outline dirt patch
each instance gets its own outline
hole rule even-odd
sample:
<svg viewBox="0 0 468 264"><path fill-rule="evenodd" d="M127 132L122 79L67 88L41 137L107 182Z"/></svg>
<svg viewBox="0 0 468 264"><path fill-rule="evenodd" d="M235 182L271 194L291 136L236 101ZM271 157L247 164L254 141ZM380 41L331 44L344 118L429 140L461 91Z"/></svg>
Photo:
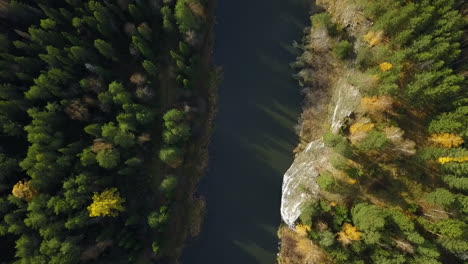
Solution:
<svg viewBox="0 0 468 264"><path fill-rule="evenodd" d="M333 263L324 251L318 246L312 243L312 241L302 234L297 233L296 231L285 226L281 226L278 234L280 239L281 247L278 258L277 260L279 264L329 264Z"/></svg>

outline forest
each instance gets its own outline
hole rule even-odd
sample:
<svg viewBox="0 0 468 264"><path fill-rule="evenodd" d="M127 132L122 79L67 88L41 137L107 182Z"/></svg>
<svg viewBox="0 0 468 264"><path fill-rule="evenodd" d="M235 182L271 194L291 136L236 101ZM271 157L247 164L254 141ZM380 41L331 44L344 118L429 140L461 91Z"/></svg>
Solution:
<svg viewBox="0 0 468 264"><path fill-rule="evenodd" d="M216 77L211 68L209 56L211 27L210 6L207 0L148 1L144 0L95 1L91 0L2 0L0 4L0 263L29 264L116 263L154 263L176 259L183 241L191 231L186 230L193 220L189 215L193 185L200 170L198 163L203 161L204 139L210 111L210 86Z"/></svg>
<svg viewBox="0 0 468 264"><path fill-rule="evenodd" d="M413 264L468 263L468 152L466 145L468 134L467 45L467 6L463 1L449 0L396 1L374 0L351 0L346 1L319 1L325 9L311 17L311 27L300 46L302 53L292 65L299 72L294 76L302 84L325 92L335 77L358 89L361 95L357 109L348 118L337 134L325 128L320 136L327 148L332 149L329 168L325 166L316 180L320 190L318 196L307 204L295 226L297 241L283 240L279 263ZM315 136L310 128L302 139L308 142ZM332 76L330 68L339 73ZM354 17L348 20L350 12ZM330 70L328 75L322 69ZM353 20L357 22L341 23ZM340 8L340 3L347 7Z"/></svg>

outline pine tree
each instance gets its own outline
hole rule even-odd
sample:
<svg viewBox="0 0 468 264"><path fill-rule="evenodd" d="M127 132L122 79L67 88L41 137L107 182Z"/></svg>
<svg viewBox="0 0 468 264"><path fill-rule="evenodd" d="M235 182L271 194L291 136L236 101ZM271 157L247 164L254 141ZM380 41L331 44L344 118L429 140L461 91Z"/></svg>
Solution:
<svg viewBox="0 0 468 264"><path fill-rule="evenodd" d="M101 39L97 39L94 41L94 45L97 50L105 57L109 59L111 59L115 61L117 60L115 51L114 50L112 46L107 42Z"/></svg>
<svg viewBox="0 0 468 264"><path fill-rule="evenodd" d="M142 65L148 74L152 76L157 76L158 72L158 70L156 66L152 61L148 60L144 60L142 64Z"/></svg>
<svg viewBox="0 0 468 264"><path fill-rule="evenodd" d="M96 156L96 159L99 165L104 168L109 169L115 168L118 164L120 159L120 154L118 150L114 148L110 148L112 149L107 149L99 151Z"/></svg>

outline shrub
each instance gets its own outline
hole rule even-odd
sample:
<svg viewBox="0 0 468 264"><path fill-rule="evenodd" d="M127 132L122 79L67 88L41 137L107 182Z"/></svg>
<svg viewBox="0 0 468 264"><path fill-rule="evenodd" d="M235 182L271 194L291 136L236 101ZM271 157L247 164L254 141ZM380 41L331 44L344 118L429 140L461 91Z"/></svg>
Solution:
<svg viewBox="0 0 468 264"><path fill-rule="evenodd" d="M345 59L350 57L352 53L353 49L353 47L351 43L346 40L342 40L335 46L333 50L336 56L341 59Z"/></svg>
<svg viewBox="0 0 468 264"><path fill-rule="evenodd" d="M307 202L302 208L300 218L301 222L306 225L311 225L313 217L319 213L319 209L316 202L312 203L313 202Z"/></svg>
<svg viewBox="0 0 468 264"><path fill-rule="evenodd" d="M321 14L316 14L312 16L311 17L311 22L313 27L318 28L325 28L330 35L336 35L338 32L337 26L331 21L331 15L328 13L319 13Z"/></svg>
<svg viewBox="0 0 468 264"><path fill-rule="evenodd" d="M331 231L327 230L327 231L319 233L319 245L323 246L324 247L329 247L333 245L335 241L335 233L334 235Z"/></svg>
<svg viewBox="0 0 468 264"><path fill-rule="evenodd" d="M169 175L162 181L159 188L163 193L167 194L171 194L174 190L177 185L177 179L175 176L171 175Z"/></svg>
<svg viewBox="0 0 468 264"><path fill-rule="evenodd" d="M344 137L338 134L335 134L331 132L328 132L324 134L323 139L325 146L332 147L336 146L336 145L344 140Z"/></svg>
<svg viewBox="0 0 468 264"><path fill-rule="evenodd" d="M333 177L330 172L323 172L317 177L316 181L320 188L321 189L327 191L328 191L332 190L335 184L335 181Z"/></svg>
<svg viewBox="0 0 468 264"><path fill-rule="evenodd" d="M179 148L173 147L167 147L169 148L164 148L160 150L159 156L162 161L172 167L178 167L182 162L182 152Z"/></svg>
<svg viewBox="0 0 468 264"><path fill-rule="evenodd" d="M382 133L378 131L374 130L368 133L368 134L359 145L359 148L365 151L374 150L382 150L387 146L388 142L388 140L383 133Z"/></svg>
<svg viewBox="0 0 468 264"><path fill-rule="evenodd" d="M333 148L335 152L347 158L351 158L353 153L352 149L350 145L347 141L343 141L339 143Z"/></svg>
<svg viewBox="0 0 468 264"><path fill-rule="evenodd" d="M346 172L348 175L350 177L354 179L358 179L363 176L364 176L364 171L362 169L355 167L351 167L346 170Z"/></svg>
<svg viewBox="0 0 468 264"><path fill-rule="evenodd" d="M363 69L373 66L373 54L370 48L364 46L364 47L359 48L358 52L357 53L356 62L362 70Z"/></svg>
<svg viewBox="0 0 468 264"><path fill-rule="evenodd" d="M348 168L348 163L346 158L336 153L332 155L330 159L330 162L333 167L340 170L344 170Z"/></svg>
<svg viewBox="0 0 468 264"><path fill-rule="evenodd" d="M147 219L148 224L151 228L155 229L162 230L164 226L165 226L169 219L169 214L168 209L166 206L162 206L159 210L160 211L154 211L150 213Z"/></svg>

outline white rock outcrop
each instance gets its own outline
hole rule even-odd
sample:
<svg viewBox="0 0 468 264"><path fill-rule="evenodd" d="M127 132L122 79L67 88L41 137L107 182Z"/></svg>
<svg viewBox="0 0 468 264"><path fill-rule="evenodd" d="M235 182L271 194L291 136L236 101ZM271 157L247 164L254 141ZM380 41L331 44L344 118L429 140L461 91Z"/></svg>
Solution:
<svg viewBox="0 0 468 264"><path fill-rule="evenodd" d="M330 148L325 147L322 139L320 138L309 143L303 152L298 154L292 164L283 177L281 208L281 215L284 222L291 227L301 214L304 204L317 198L319 188L315 179L319 176L319 172L330 168L329 157L332 152ZM360 91L354 87L345 80L349 77L349 73L337 81L333 88L334 92L330 101L328 112L328 120L332 132L337 134L343 125L346 118L352 114L360 104Z"/></svg>
<svg viewBox="0 0 468 264"><path fill-rule="evenodd" d="M313 199L318 192L318 187L315 181L315 179L319 174L320 169L328 163L329 150L325 147L322 139L318 139L308 144L305 150L298 155L291 166L285 174L283 180L281 206L281 215L284 222L289 226L293 226L295 221L297 220L301 213L304 203Z"/></svg>

